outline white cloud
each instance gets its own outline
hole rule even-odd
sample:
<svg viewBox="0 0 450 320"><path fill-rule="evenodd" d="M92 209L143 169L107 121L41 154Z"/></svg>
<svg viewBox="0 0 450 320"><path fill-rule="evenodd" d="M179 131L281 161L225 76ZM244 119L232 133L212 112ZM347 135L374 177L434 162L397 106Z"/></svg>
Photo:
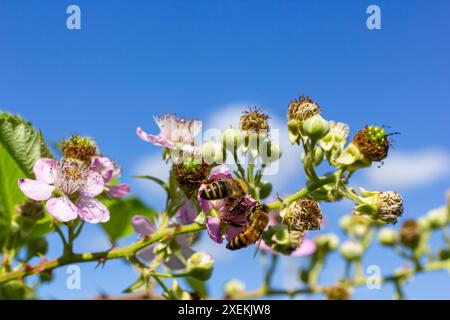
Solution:
<svg viewBox="0 0 450 320"><path fill-rule="evenodd" d="M450 173L450 155L446 150L435 148L422 150L405 152L403 151L392 152L392 153L381 168L373 167L366 171L365 177L371 188L409 189L429 185L447 177Z"/></svg>

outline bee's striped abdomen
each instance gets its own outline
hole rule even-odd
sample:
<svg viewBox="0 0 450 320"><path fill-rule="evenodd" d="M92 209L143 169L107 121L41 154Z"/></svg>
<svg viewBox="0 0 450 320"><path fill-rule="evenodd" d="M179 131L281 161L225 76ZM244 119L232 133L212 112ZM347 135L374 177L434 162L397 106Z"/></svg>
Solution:
<svg viewBox="0 0 450 320"><path fill-rule="evenodd" d="M248 246L249 244L254 243L252 235L254 234L254 228L251 226L246 229L246 230L242 232L237 235L227 243L227 249L234 250L240 249Z"/></svg>
<svg viewBox="0 0 450 320"><path fill-rule="evenodd" d="M201 198L207 200L211 200L222 199L228 196L227 193L227 189L224 181L220 180L216 180L218 181L214 181L207 185L205 187L202 191L200 195Z"/></svg>

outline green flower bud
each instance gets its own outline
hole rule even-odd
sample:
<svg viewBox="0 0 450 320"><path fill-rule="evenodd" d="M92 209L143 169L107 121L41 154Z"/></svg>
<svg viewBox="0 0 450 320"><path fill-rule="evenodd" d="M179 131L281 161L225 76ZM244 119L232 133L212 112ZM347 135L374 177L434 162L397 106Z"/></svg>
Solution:
<svg viewBox="0 0 450 320"><path fill-rule="evenodd" d="M190 276L200 280L205 281L211 277L214 265L214 261L211 256L205 253L201 252L196 252L187 260L186 267L187 271L190 275Z"/></svg>
<svg viewBox="0 0 450 320"><path fill-rule="evenodd" d="M247 131L249 132L244 132L244 138L242 148L242 152L246 154L249 150L252 157L255 158L260 154L261 149L265 150L265 155L269 152L267 147L268 143L267 139L268 137L268 132L266 131L254 132L256 131Z"/></svg>
<svg viewBox="0 0 450 320"><path fill-rule="evenodd" d="M381 244L387 246L394 246L397 242L397 233L393 229L385 227L386 228L381 229L378 236L378 240L380 243Z"/></svg>
<svg viewBox="0 0 450 320"><path fill-rule="evenodd" d="M262 181L259 186L259 195L260 199L264 199L268 197L271 194L273 187L271 183L267 181Z"/></svg>
<svg viewBox="0 0 450 320"><path fill-rule="evenodd" d="M313 140L316 141L320 140L328 134L330 130L330 126L329 122L322 118L323 117L319 114L316 115L308 119L303 123L302 128L304 134Z"/></svg>
<svg viewBox="0 0 450 320"><path fill-rule="evenodd" d="M351 261L357 260L361 258L364 250L362 245L358 242L352 241L350 240L345 242L341 245L340 252L343 257L348 260Z"/></svg>
<svg viewBox="0 0 450 320"><path fill-rule="evenodd" d="M362 196L360 199L361 202L354 207L354 213L356 214L369 215L372 219L376 220L378 219L386 223L396 223L398 219L403 213L403 200L400 194L391 191L383 192L371 191L367 191L360 187L360 192Z"/></svg>
<svg viewBox="0 0 450 320"><path fill-rule="evenodd" d="M399 231L400 237L400 242L406 247L412 248L416 248L418 246L421 236L421 229L419 224L414 220L405 220Z"/></svg>
<svg viewBox="0 0 450 320"><path fill-rule="evenodd" d="M314 240L318 250L322 250L326 252L332 251L336 249L338 247L339 243L339 239L337 235L330 233L326 234L324 234L317 236Z"/></svg>
<svg viewBox="0 0 450 320"><path fill-rule="evenodd" d="M304 232L310 230L319 230L321 222L323 217L319 204L314 200L310 198L302 198L290 204L284 216L283 222L288 226L291 230Z"/></svg>
<svg viewBox="0 0 450 320"><path fill-rule="evenodd" d="M225 161L224 157L225 153L223 147L222 149L222 144L219 143L215 141L210 140L202 144L201 148L201 152L204 163L205 162L210 165L219 164L223 163Z"/></svg>
<svg viewBox="0 0 450 320"><path fill-rule="evenodd" d="M276 161L276 160L280 159L282 155L282 151L278 144L277 144L272 141L267 141L269 142L264 142L261 144L260 142L259 150L259 154L261 158L263 163L265 164Z"/></svg>
<svg viewBox="0 0 450 320"><path fill-rule="evenodd" d="M427 213L427 218L430 224L430 228L437 229L445 227L448 223L448 212L447 207L440 207L442 208L434 209L432 210Z"/></svg>
<svg viewBox="0 0 450 320"><path fill-rule="evenodd" d="M232 152L241 146L243 141L243 134L239 129L231 127L230 127L223 131L222 135L222 139L223 147Z"/></svg>
<svg viewBox="0 0 450 320"><path fill-rule="evenodd" d="M224 286L224 290L225 294L229 297L233 297L242 293L245 292L245 288L246 288L244 283L236 279L235 279L228 281Z"/></svg>

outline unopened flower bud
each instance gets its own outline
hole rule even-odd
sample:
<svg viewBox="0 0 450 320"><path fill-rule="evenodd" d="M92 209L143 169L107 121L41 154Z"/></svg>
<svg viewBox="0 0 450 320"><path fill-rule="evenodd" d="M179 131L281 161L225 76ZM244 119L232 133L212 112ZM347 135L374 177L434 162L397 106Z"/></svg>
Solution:
<svg viewBox="0 0 450 320"><path fill-rule="evenodd" d="M262 181L259 186L259 197L260 199L264 199L268 197L271 194L273 187L271 183L267 181Z"/></svg>
<svg viewBox="0 0 450 320"><path fill-rule="evenodd" d="M205 253L201 252L196 252L187 260L186 264L186 268L191 277L204 281L208 280L211 276L213 269L214 265L214 261L211 256Z"/></svg>
<svg viewBox="0 0 450 320"><path fill-rule="evenodd" d="M326 288L325 289L324 291L326 299L331 300L346 300L350 299L351 293L351 288L343 284L338 285Z"/></svg>
<svg viewBox="0 0 450 320"><path fill-rule="evenodd" d="M229 297L233 297L244 292L245 292L245 284L242 282L236 279L235 279L228 281L224 286L224 290L225 294Z"/></svg>
<svg viewBox="0 0 450 320"><path fill-rule="evenodd" d="M98 155L97 147L94 141L88 138L74 135L69 139L62 143L62 149L63 157L67 159L76 159L82 161L86 165L90 166L94 156Z"/></svg>
<svg viewBox="0 0 450 320"><path fill-rule="evenodd" d="M284 216L284 221L288 226L292 230L304 232L310 230L319 230L321 222L323 217L319 204L314 200L310 198L302 198L290 204Z"/></svg>
<svg viewBox="0 0 450 320"><path fill-rule="evenodd" d="M269 117L267 114L263 113L261 109L256 107L251 107L246 111L244 111L240 119L240 129L243 131L250 131L258 133L258 132L262 131L269 132L269 125L268 123Z"/></svg>
<svg viewBox="0 0 450 320"><path fill-rule="evenodd" d="M329 234L324 234L317 236L314 240L318 250L322 250L326 252L332 251L336 249L337 248L339 244L339 240L338 236L332 233L327 233Z"/></svg>
<svg viewBox="0 0 450 320"><path fill-rule="evenodd" d="M16 213L20 216L27 218L33 221L36 221L44 217L44 208L41 202L32 200L31 199L27 199L16 206Z"/></svg>
<svg viewBox="0 0 450 320"><path fill-rule="evenodd" d="M436 229L442 228L446 226L449 222L448 211L447 207L440 207L442 208L434 209L432 210L427 213L426 217L429 222L431 228Z"/></svg>
<svg viewBox="0 0 450 320"><path fill-rule="evenodd" d="M371 161L380 161L386 158L388 154L389 146L389 142L384 128L377 126L370 126L360 130L353 138L353 142L359 149L364 156Z"/></svg>
<svg viewBox="0 0 450 320"><path fill-rule="evenodd" d="M362 245L358 242L349 240L345 242L341 245L340 252L343 257L348 260L351 261L357 260L361 258L364 250Z"/></svg>
<svg viewBox="0 0 450 320"><path fill-rule="evenodd" d="M224 147L228 150L233 151L240 147L243 141L243 135L241 131L237 128L229 127L223 131L222 136L222 142Z"/></svg>
<svg viewBox="0 0 450 320"><path fill-rule="evenodd" d="M224 158L225 153L223 151L222 144L219 143L215 141L210 140L202 144L201 148L201 152L203 161L210 165L219 164L223 163L225 159Z"/></svg>
<svg viewBox="0 0 450 320"><path fill-rule="evenodd" d="M203 161L201 162L191 158L191 160L173 165L173 169L176 180L181 190L185 193L187 197L191 197L194 192L198 190L201 184L208 176L212 166Z"/></svg>
<svg viewBox="0 0 450 320"><path fill-rule="evenodd" d="M192 297L190 293L182 289L177 280L175 278L172 283L172 290L171 290L174 297L178 300L192 300Z"/></svg>
<svg viewBox="0 0 450 320"><path fill-rule="evenodd" d="M281 159L280 158L282 154L281 147L280 149L279 145L272 141L268 141L261 144L260 143L259 150L260 148L259 153L261 157L263 163L265 164L276 161L276 160Z"/></svg>
<svg viewBox="0 0 450 320"><path fill-rule="evenodd" d="M413 220L405 220L399 231L400 237L400 242L406 247L412 248L416 248L420 240L421 236L421 229L417 221Z"/></svg>
<svg viewBox="0 0 450 320"><path fill-rule="evenodd" d="M381 229L378 236L378 241L379 239L380 244L387 246L394 246L397 242L397 234L394 229L388 228L387 227L382 229Z"/></svg>
<svg viewBox="0 0 450 320"><path fill-rule="evenodd" d="M319 114L308 119L303 123L302 127L303 131L302 132L311 139L315 141L317 141L321 139L327 135L330 129L330 126L327 120L326 120Z"/></svg>

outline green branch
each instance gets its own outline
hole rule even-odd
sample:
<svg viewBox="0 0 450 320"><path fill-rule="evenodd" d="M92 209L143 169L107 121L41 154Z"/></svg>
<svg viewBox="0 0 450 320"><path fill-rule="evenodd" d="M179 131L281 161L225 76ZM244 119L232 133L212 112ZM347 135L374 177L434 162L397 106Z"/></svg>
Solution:
<svg viewBox="0 0 450 320"><path fill-rule="evenodd" d="M44 261L34 266L28 266L22 269L0 275L0 284L2 284L12 280L21 278L41 273L41 272L48 271L66 265L74 263L82 263L96 261L104 261L112 259L126 258L131 257L139 250L149 245L159 241L179 234L195 232L205 229L205 226L194 223L189 225L181 226L177 226L169 228L165 228L154 233L152 237L144 239L122 248L115 248L107 251L92 253L75 254L67 256L63 256L54 260Z"/></svg>

